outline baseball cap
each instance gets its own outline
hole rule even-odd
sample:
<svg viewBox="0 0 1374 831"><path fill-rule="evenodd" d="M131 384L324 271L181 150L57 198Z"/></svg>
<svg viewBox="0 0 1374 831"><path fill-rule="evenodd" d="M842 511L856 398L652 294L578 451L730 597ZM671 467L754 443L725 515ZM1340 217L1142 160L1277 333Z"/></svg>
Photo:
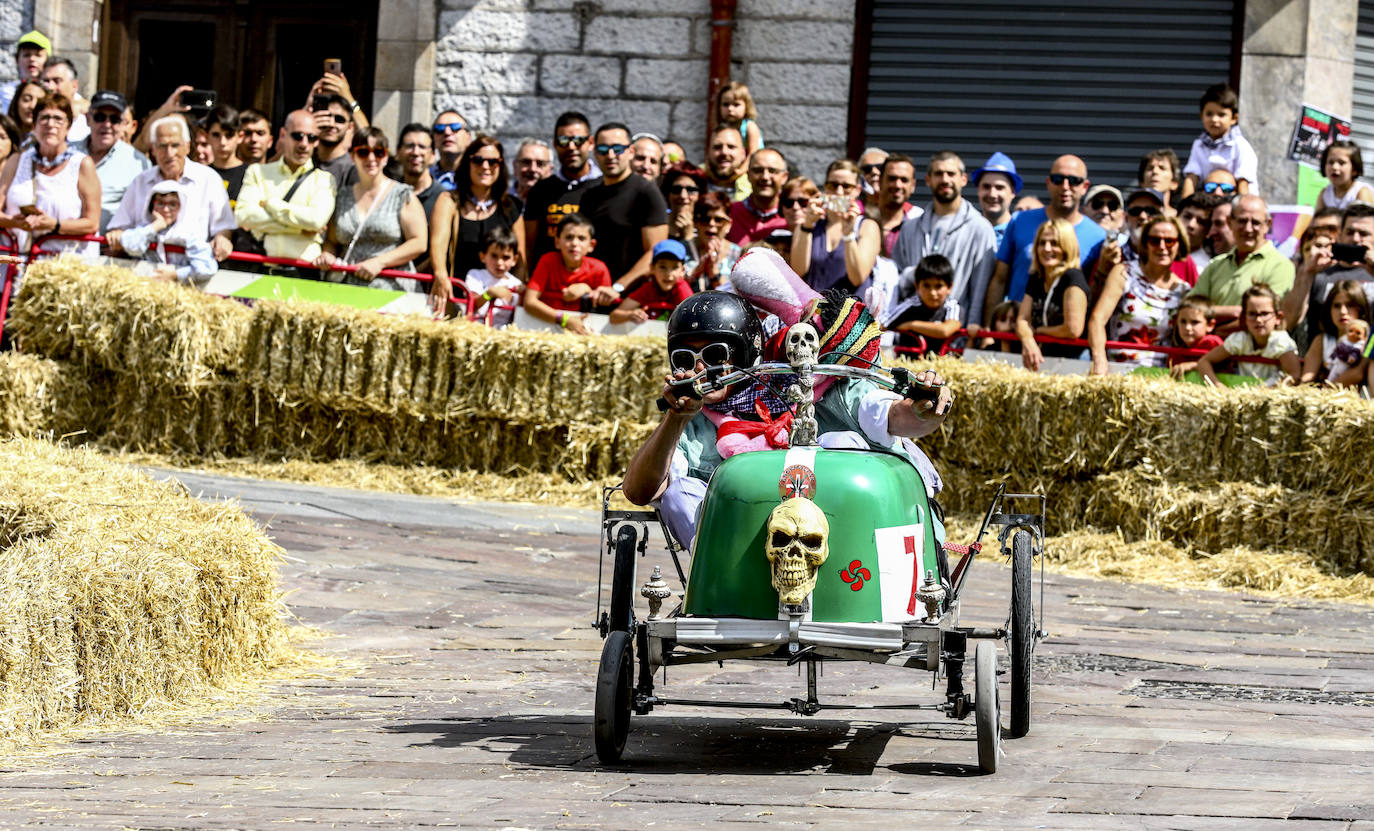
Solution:
<svg viewBox="0 0 1374 831"><path fill-rule="evenodd" d="M34 46L49 52L53 49L50 40L40 32L36 30L33 30L20 37L15 46L16 50L26 45Z"/></svg>
<svg viewBox="0 0 1374 831"><path fill-rule="evenodd" d="M1017 172L1014 161L1007 155L999 151L992 154L983 166L973 171L972 180L976 187L981 176L985 173L1002 173L1011 179L1015 193L1019 193L1023 186L1023 179Z"/></svg>
<svg viewBox="0 0 1374 831"><path fill-rule="evenodd" d="M99 90L90 100L89 109L94 110L104 107L112 108L122 113L128 106L126 98L121 94L115 91L109 90Z"/></svg>
<svg viewBox="0 0 1374 831"><path fill-rule="evenodd" d="M1151 200L1161 207L1165 206L1165 201L1162 193L1155 189L1142 188L1132 191L1122 204L1128 204L1141 197L1145 197Z"/></svg>
<svg viewBox="0 0 1374 831"><path fill-rule="evenodd" d="M1088 191L1083 198L1083 204L1090 205L1097 195L1105 193L1114 196L1121 205L1125 204L1121 191L1113 186L1105 184L1093 185Z"/></svg>
<svg viewBox="0 0 1374 831"><path fill-rule="evenodd" d="M651 262L664 257L669 257L685 263L688 258L686 249L682 242L674 239L666 239L656 243L652 250Z"/></svg>

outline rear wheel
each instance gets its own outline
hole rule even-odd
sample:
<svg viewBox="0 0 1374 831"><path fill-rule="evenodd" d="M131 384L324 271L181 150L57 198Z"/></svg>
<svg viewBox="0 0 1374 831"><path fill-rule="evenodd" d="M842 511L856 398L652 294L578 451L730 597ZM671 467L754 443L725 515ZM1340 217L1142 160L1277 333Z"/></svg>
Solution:
<svg viewBox="0 0 1374 831"><path fill-rule="evenodd" d="M1000 751L1000 706L998 690L996 648L991 641L978 642L975 655L975 717L979 768L985 773L996 773Z"/></svg>
<svg viewBox="0 0 1374 831"><path fill-rule="evenodd" d="M1008 642L1011 673L1010 722L1009 735L1015 738L1023 737L1029 732L1031 715L1032 659L1035 640L1035 618L1032 600L1032 535L1024 530L1014 533L1012 544L1012 583L1011 612Z"/></svg>
<svg viewBox="0 0 1374 831"><path fill-rule="evenodd" d="M635 529L630 524L623 524L618 528L615 543L614 570L612 576L609 627L611 631L629 631L632 625L637 544Z"/></svg>
<svg viewBox="0 0 1374 831"><path fill-rule="evenodd" d="M621 759L628 733L633 697L633 657L630 633L617 630L610 633L604 643L596 684L594 715L594 737L597 756L603 764L613 764Z"/></svg>

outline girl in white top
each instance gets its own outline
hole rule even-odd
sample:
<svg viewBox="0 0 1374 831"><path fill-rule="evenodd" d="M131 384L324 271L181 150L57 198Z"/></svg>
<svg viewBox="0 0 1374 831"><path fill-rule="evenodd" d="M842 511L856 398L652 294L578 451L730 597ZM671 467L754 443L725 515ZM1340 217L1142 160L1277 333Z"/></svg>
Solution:
<svg viewBox="0 0 1374 831"><path fill-rule="evenodd" d="M1354 141L1339 140L1332 143L1323 153L1322 166L1323 174L1330 183L1320 194L1315 209L1334 208L1342 211L1356 201L1374 204L1374 187L1358 178L1364 174L1360 148Z"/></svg>
<svg viewBox="0 0 1374 831"><path fill-rule="evenodd" d="M69 148L66 139L73 117L72 105L64 95L52 94L40 101L35 110L35 146L9 158L0 172L0 193L4 193L4 207L0 214L0 227L12 229L20 253L30 249L30 235L37 238L36 247L45 252L71 252L86 255L98 255L98 243L63 240L42 240L46 234L79 235L92 234L97 231L100 213L101 189L94 163L90 158Z"/></svg>
<svg viewBox="0 0 1374 831"><path fill-rule="evenodd" d="M1213 387L1221 384L1215 373L1215 365L1233 356L1258 356L1277 360L1278 365L1253 362L1239 362L1236 373L1257 378L1268 386L1284 383L1296 383L1302 371L1296 344L1283 327L1283 316L1279 308L1277 295L1266 285L1257 283L1243 293L1241 306L1245 328L1228 336L1221 346L1216 347L1197 361L1196 369Z"/></svg>

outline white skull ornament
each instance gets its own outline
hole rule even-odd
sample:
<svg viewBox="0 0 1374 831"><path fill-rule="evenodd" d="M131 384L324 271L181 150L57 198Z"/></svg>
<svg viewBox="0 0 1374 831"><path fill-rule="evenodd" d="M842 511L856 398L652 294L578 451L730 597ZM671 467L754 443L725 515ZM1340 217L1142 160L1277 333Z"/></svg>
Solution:
<svg viewBox="0 0 1374 831"><path fill-rule="evenodd" d="M819 352L819 336L815 328L810 323L800 322L789 327L785 340L785 345L788 362L794 366L804 363L815 363Z"/></svg>
<svg viewBox="0 0 1374 831"><path fill-rule="evenodd" d="M811 500L800 497L793 497L784 501L773 509L768 520L765 553L770 563L773 587L778 591L780 603L795 605L803 604L814 589L818 570L828 557L828 521L823 511Z"/></svg>

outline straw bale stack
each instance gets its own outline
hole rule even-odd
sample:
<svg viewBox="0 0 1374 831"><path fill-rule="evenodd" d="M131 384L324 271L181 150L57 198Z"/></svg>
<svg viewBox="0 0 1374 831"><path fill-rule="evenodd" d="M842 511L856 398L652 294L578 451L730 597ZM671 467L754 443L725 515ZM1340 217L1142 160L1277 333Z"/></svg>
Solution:
<svg viewBox="0 0 1374 831"><path fill-rule="evenodd" d="M91 265L71 256L36 263L28 269L9 324L24 351L142 377L145 381L191 386L210 382L216 373L237 370L251 311L241 303L204 294L196 289L152 281L121 267Z"/></svg>
<svg viewBox="0 0 1374 831"><path fill-rule="evenodd" d="M92 429L103 419L103 402L90 394L90 380L86 372L69 364L12 352L0 353L0 435L36 436L42 434L64 435Z"/></svg>
<svg viewBox="0 0 1374 831"><path fill-rule="evenodd" d="M92 718L141 713L162 703L185 703L243 675L270 668L285 652L285 632L275 570L281 553L237 508L202 504L173 485L156 483L133 470L105 461L91 451L66 449L41 441L15 438L0 446L0 739Z"/></svg>

